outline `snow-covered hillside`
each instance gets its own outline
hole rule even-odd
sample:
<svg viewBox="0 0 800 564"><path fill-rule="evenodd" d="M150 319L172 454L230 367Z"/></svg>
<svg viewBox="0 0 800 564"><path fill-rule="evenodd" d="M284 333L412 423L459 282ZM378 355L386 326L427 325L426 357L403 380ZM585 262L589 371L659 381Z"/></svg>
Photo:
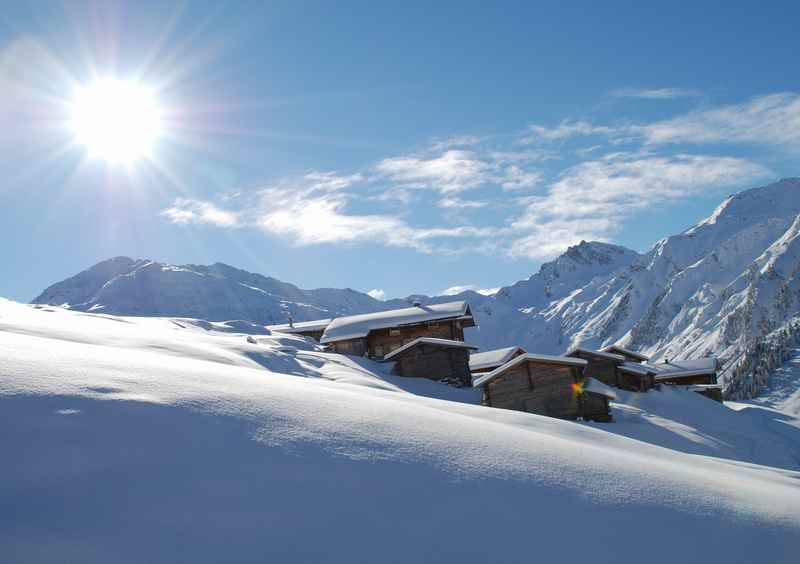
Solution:
<svg viewBox="0 0 800 564"><path fill-rule="evenodd" d="M273 278L251 273L220 263L209 265L170 265L148 260L136 260L126 257L117 257L100 263L70 278L46 288L32 303L59 305L67 305L72 309L123 315L192 317L211 320L242 319L265 324L286 323L290 316L297 321L325 318L374 311L383 308L382 303L365 294L349 289L329 289L302 290L292 285Z"/></svg>
<svg viewBox="0 0 800 564"><path fill-rule="evenodd" d="M598 348L615 343L650 354L655 360L665 357L677 359L715 354L728 364L722 378L750 377L735 366L758 339L783 327L800 309L800 179L790 179L742 192L726 199L709 218L680 234L664 238L643 256L619 246L596 242L583 242L541 267L536 274L487 296L470 290L457 295L431 297L418 295L382 303L353 290L301 290L286 283L222 265L177 267L146 261L115 258L47 289L34 303L69 304L74 309L130 315L177 315L217 320L239 318L259 322L285 322L288 315L299 321L406 306L410 300L431 303L468 300L480 329L468 331L467 339L484 349L518 345L535 352L556 354L575 346ZM751 397L760 386L729 386L736 397Z"/></svg>
<svg viewBox="0 0 800 564"><path fill-rule="evenodd" d="M618 423L590 425L477 406L474 393L431 382L388 376L384 365L319 351L314 343L288 335L270 334L248 322L210 322L187 319L116 317L0 301L0 443L5 460L0 468L0 561L21 562L529 562L533 553L537 559L623 563L794 562L800 546L800 422L789 415L752 405L739 413L689 392L670 391L623 395L612 408Z"/></svg>

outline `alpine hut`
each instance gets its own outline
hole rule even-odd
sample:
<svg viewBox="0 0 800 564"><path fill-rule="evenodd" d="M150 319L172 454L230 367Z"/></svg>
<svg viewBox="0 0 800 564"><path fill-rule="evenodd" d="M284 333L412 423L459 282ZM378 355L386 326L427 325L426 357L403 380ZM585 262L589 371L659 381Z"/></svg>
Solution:
<svg viewBox="0 0 800 564"><path fill-rule="evenodd" d="M662 363L653 364L652 368L656 369L655 382L665 384L683 386L702 395L722 402L722 388L717 382L717 374L721 365L716 357L706 357L706 358L672 361L668 359Z"/></svg>
<svg viewBox="0 0 800 564"><path fill-rule="evenodd" d="M653 387L655 370L643 363L629 361L631 357L606 350L598 351L581 348L572 348L565 356L587 360L586 375L600 381L609 386L631 391L643 392Z"/></svg>
<svg viewBox="0 0 800 564"><path fill-rule="evenodd" d="M517 356L493 370L474 377L473 386L483 388L482 405L521 411L567 419L581 418L599 421L611 421L609 399L616 398L612 389L597 380L584 378L583 372L588 363L585 359L525 353Z"/></svg>
<svg viewBox="0 0 800 564"><path fill-rule="evenodd" d="M325 329L320 342L338 353L382 359L394 350L419 338L424 337L464 342L464 328L475 327L475 322L469 306L464 300L439 304L423 305L416 303L412 307L336 318Z"/></svg>
<svg viewBox="0 0 800 564"><path fill-rule="evenodd" d="M385 355L383 361L394 361L393 373L408 377L418 377L447 382L460 387L472 385L469 368L469 352L478 348L460 341L427 337L420 337L400 347Z"/></svg>

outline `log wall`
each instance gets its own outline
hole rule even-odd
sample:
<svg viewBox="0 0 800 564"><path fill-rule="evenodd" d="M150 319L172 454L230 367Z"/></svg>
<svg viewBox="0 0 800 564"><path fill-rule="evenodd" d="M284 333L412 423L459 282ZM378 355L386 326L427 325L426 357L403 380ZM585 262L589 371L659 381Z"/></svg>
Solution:
<svg viewBox="0 0 800 564"><path fill-rule="evenodd" d="M716 373L712 374L706 374L687 377L681 377L662 379L659 380L660 383L682 385L694 385L698 384L700 385L717 384L717 378Z"/></svg>
<svg viewBox="0 0 800 564"><path fill-rule="evenodd" d="M460 322L454 320L446 321L429 322L413 325L371 331L367 338L367 351L370 357L381 358L401 346L421 337L439 338L449 340L464 341L464 333Z"/></svg>
<svg viewBox="0 0 800 564"><path fill-rule="evenodd" d="M450 380L465 386L471 384L468 361L469 357L468 350L461 348L445 347L427 344L420 344L398 355L394 369L397 374L408 377L417 377L435 380Z"/></svg>
<svg viewBox="0 0 800 564"><path fill-rule="evenodd" d="M573 420L579 416L579 402L572 389L572 384L578 380L577 369L570 366L543 364L527 361L519 364L484 385L484 404L494 407L523 411Z"/></svg>

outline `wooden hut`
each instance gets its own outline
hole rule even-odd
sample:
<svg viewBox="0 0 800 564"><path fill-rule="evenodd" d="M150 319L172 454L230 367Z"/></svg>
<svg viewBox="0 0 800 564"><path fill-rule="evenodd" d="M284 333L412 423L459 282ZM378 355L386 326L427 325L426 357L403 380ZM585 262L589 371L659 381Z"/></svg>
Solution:
<svg viewBox="0 0 800 564"><path fill-rule="evenodd" d="M643 362L641 363L627 361L617 367L617 371L619 375L619 388L631 391L644 392L655 386L655 377L656 371L650 366Z"/></svg>
<svg viewBox="0 0 800 564"><path fill-rule="evenodd" d="M654 386L654 370L642 363L628 361L629 357L616 353L579 348L573 348L565 356L587 360L586 376L594 378L607 385L630 391L643 392Z"/></svg>
<svg viewBox="0 0 800 564"><path fill-rule="evenodd" d="M668 360L663 363L652 364L652 367L656 370L655 381L659 383L678 385L717 385L717 373L720 367L719 362L715 357L706 357L706 358L675 361Z"/></svg>
<svg viewBox="0 0 800 564"><path fill-rule="evenodd" d="M438 381L444 380L459 386L471 386L471 379L469 369L469 353L478 348L460 341L422 337L414 340L398 348L384 356L384 360L395 362L393 372L401 376L425 378Z"/></svg>
<svg viewBox="0 0 800 564"><path fill-rule="evenodd" d="M425 305L416 304L411 307L366 314L336 318L326 328L320 340L322 344L328 345L335 352L381 359L396 349L421 337L458 341L464 341L464 329L476 326L468 303L461 301L439 304Z"/></svg>
<svg viewBox="0 0 800 564"><path fill-rule="evenodd" d="M627 361L637 363L645 363L649 361L649 357L617 345L612 345L603 348L600 352L610 353L620 355L626 358Z"/></svg>
<svg viewBox="0 0 800 564"><path fill-rule="evenodd" d="M287 324L277 325L272 325L267 327L270 331L299 335L312 338L319 342L328 325L332 322L331 318L318 320L301 322L291 322Z"/></svg>
<svg viewBox="0 0 800 564"><path fill-rule="evenodd" d="M582 371L588 365L585 360L576 358L525 353L517 356L494 370L480 375L473 380L473 386L483 388L482 403L488 406L521 411L567 419L576 419L580 417L600 421L611 421L611 416L608 401L614 394L609 388L600 382L593 380L588 390Z"/></svg>
<svg viewBox="0 0 800 564"><path fill-rule="evenodd" d="M469 363L470 372L474 375L489 372L518 356L526 353L524 348L517 346L503 348L470 354Z"/></svg>

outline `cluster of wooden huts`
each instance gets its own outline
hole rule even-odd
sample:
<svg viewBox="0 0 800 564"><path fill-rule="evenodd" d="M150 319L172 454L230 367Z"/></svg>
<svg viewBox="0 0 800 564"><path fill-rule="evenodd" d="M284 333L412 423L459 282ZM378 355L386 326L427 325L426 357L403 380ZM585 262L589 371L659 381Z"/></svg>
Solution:
<svg viewBox="0 0 800 564"><path fill-rule="evenodd" d="M560 356L529 353L521 347L510 347L482 352L465 342L464 329L476 326L469 304L463 301L425 305L415 303L406 308L313 321L270 326L270 330L311 337L337 353L369 357L382 362L392 362L394 374L423 378L482 389L482 405L569 419L612 421L609 401L616 398L616 389L643 393L660 384L683 386L718 401L722 400L721 387L716 383L719 364L715 358L707 358L650 364L648 357L616 345L597 350L575 348Z"/></svg>

